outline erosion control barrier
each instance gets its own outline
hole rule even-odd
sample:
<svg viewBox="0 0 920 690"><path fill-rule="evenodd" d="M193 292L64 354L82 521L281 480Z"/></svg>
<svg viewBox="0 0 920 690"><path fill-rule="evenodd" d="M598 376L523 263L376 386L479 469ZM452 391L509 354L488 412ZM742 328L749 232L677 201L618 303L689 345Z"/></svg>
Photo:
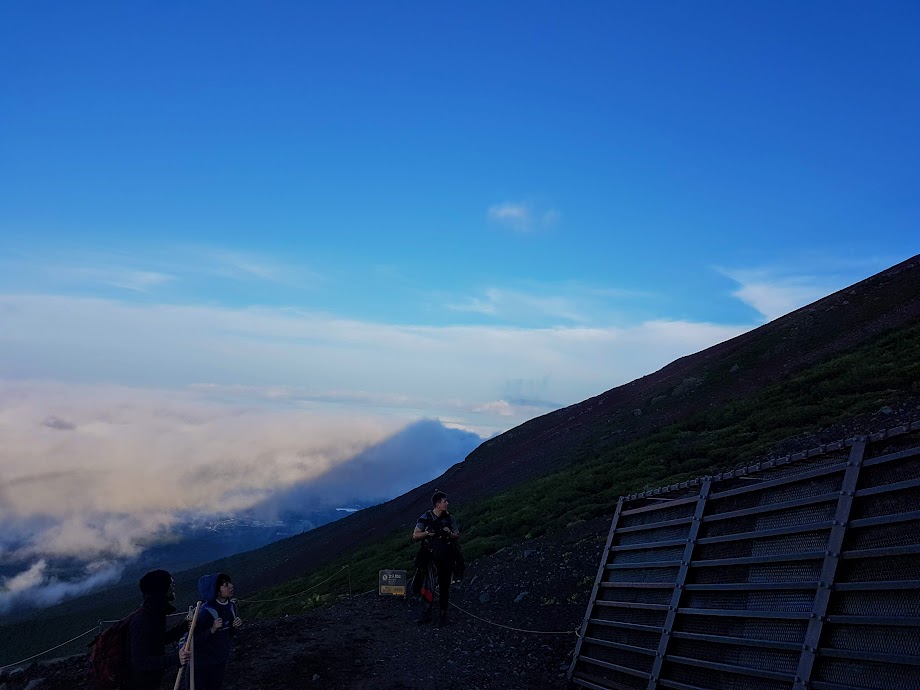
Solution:
<svg viewBox="0 0 920 690"><path fill-rule="evenodd" d="M800 689L831 690L903 690L920 688L920 421L883 432L841 441L737 470L619 498L568 676L574 686L597 690L645 688L779 690Z"/></svg>

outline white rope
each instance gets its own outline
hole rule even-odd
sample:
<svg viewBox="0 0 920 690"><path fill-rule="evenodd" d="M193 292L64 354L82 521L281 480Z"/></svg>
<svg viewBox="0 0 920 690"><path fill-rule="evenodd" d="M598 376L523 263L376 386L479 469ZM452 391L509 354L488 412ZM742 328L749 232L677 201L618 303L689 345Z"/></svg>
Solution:
<svg viewBox="0 0 920 690"><path fill-rule="evenodd" d="M175 613L166 615L167 618L181 616L187 616L190 614L186 611L183 611ZM100 620L99 624L117 623L124 619L117 619L115 620Z"/></svg>
<svg viewBox="0 0 920 690"><path fill-rule="evenodd" d="M338 571L325 580L306 590L290 595L278 598L258 600L242 599L238 600L242 603L265 603L285 600L293 598L310 592L329 581L342 572L350 567L350 565L345 565Z"/></svg>
<svg viewBox="0 0 920 690"><path fill-rule="evenodd" d="M544 631L530 630L512 627L493 622L480 617L465 610L454 603L450 601L450 605L461 611L467 615L494 626L518 632L538 634L564 635L571 634L577 634L577 630L557 631Z"/></svg>
<svg viewBox="0 0 920 690"><path fill-rule="evenodd" d="M98 625L65 642L37 654L5 666L0 667L0 671L31 660L62 647L99 629Z"/></svg>
<svg viewBox="0 0 920 690"><path fill-rule="evenodd" d="M0 667L0 671L31 660L62 647L95 631L101 631L103 624L114 623L118 623L121 619L116 620L100 620L97 625L83 633L69 640L49 649L19 661ZM170 614L166 617L183 616L188 616L187 612L177 612L179 613Z"/></svg>

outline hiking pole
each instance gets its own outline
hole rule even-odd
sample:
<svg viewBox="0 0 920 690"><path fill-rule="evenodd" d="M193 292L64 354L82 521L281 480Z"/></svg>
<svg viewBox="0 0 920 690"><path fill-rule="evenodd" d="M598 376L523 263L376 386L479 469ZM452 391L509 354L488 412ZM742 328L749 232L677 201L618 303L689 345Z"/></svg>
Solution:
<svg viewBox="0 0 920 690"><path fill-rule="evenodd" d="M191 644L197 619L202 603L202 602L198 600L190 626L188 635L184 644L183 649L187 651ZM177 675L173 690L179 690L185 666L181 665ZM191 683L194 684L194 678L192 675Z"/></svg>
<svg viewBox="0 0 920 690"><path fill-rule="evenodd" d="M190 668L189 667L190 690L195 690L195 670L194 637L190 635L191 644L190 645L190 650L191 654L189 662Z"/></svg>

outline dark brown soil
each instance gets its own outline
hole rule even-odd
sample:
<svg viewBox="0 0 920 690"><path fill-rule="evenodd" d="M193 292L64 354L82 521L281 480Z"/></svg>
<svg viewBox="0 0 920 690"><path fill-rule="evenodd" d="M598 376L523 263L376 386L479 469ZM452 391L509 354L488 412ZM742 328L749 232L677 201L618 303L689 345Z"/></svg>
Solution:
<svg viewBox="0 0 920 690"><path fill-rule="evenodd" d="M437 611L434 624L417 625L418 609L414 602L370 592L343 598L335 604L300 615L247 621L237 637L225 690L288 690L321 688L403 690L415 689L466 690L566 687L565 675L577 640L575 632L583 616L609 526L608 518L572 526L562 534L530 540L470 564L463 580L451 588L450 626L437 628ZM73 690L92 687L85 678L85 658L76 657L33 665L13 677L0 680L8 690L23 690L39 678L42 682L28 690ZM175 677L164 680L163 688L171 688Z"/></svg>

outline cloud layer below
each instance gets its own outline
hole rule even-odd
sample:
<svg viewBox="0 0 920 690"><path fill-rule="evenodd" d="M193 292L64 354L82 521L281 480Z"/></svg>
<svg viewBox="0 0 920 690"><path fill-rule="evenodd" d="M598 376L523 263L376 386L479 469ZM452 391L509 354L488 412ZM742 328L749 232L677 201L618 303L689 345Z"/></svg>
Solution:
<svg viewBox="0 0 920 690"><path fill-rule="evenodd" d="M287 513L298 515L332 507L388 499L432 478L463 458L481 442L475 434L446 428L435 420L424 420L388 436L393 421L351 420L342 416L229 408L195 402L191 396L159 396L142 391L66 386L2 387L0 433L12 442L0 451L0 465L6 469L0 487L0 517L5 527L0 543L6 577L0 577L0 613L14 606L47 606L118 579L126 563L188 519L233 515L242 510L258 519L275 519ZM48 406L73 421L48 425L40 417ZM52 563L67 563L65 578Z"/></svg>
<svg viewBox="0 0 920 690"><path fill-rule="evenodd" d="M165 392L123 387L35 382L0 382L0 520L4 524L0 547L7 577L0 579L0 610L19 604L47 605L118 578L122 565L191 516L230 515L269 504L306 511L335 505L336 501L387 498L430 479L467 455L481 440L475 434L447 429L434 420L409 426L397 417L367 414L357 416L346 410L311 410L232 405L210 401L193 392ZM51 562L84 563L84 576L59 580ZM299 504L282 501L294 486L299 488Z"/></svg>

